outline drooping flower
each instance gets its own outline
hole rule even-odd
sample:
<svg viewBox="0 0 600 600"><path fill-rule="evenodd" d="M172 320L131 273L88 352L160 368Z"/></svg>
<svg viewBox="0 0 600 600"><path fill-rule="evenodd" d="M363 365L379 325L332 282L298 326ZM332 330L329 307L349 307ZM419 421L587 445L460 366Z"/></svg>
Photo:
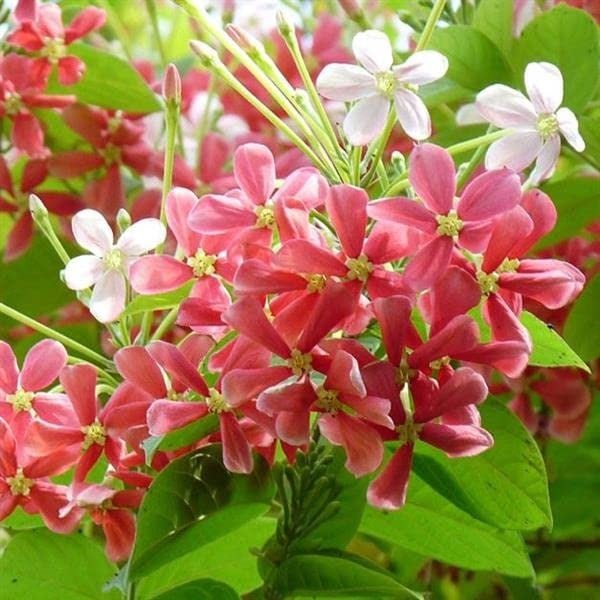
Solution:
<svg viewBox="0 0 600 600"><path fill-rule="evenodd" d="M321 72L317 79L317 89L326 98L343 102L358 100L344 120L343 129L350 143L356 146L365 145L374 139L384 128L391 102L393 102L398 120L408 136L419 141L428 138L431 133L431 122L426 106L416 93L417 86L430 83L444 76L448 67L448 61L441 53L429 50L416 52L400 65L393 65L392 47L387 36L380 31L368 30L357 34L353 40L353 52L361 66L338 63L329 64Z"/></svg>
<svg viewBox="0 0 600 600"><path fill-rule="evenodd" d="M585 149L585 143L578 130L578 122L573 112L568 108L561 105L563 98L563 78L559 69L549 62L528 63L525 72L525 85L529 98L520 92L502 84L494 84L481 91L476 98L476 106L481 115L494 125L510 131L507 135L491 144L486 154L485 163L487 169L495 169L505 167L518 171L523 170L535 160L536 164L530 178L536 183L552 175L560 152L561 134L576 151L580 152Z"/></svg>
<svg viewBox="0 0 600 600"><path fill-rule="evenodd" d="M79 245L92 253L71 259L65 269L65 282L70 289L81 290L94 286L89 306L92 315L99 321L105 323L115 321L124 309L126 298L126 283L131 265L136 258L163 243L166 237L166 229L160 221L152 218L144 219L135 223L126 229L115 244L113 233L106 219L96 210L86 209L77 213L72 220L73 233Z"/></svg>

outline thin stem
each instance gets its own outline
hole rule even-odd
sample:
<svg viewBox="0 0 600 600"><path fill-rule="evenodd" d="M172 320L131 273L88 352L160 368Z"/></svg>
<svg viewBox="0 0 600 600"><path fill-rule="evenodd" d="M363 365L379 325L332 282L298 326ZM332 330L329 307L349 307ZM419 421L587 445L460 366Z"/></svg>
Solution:
<svg viewBox="0 0 600 600"><path fill-rule="evenodd" d="M369 170L366 174L361 183L363 187L367 187L373 179L384 152L393 129L396 122L396 115L394 107L392 105L384 129L379 137L376 147L375 155L370 166Z"/></svg>
<svg viewBox="0 0 600 600"><path fill-rule="evenodd" d="M0 302L0 313L5 315L61 343L77 352L95 362L108 367L112 366L112 362L108 359L87 347L63 334L35 320Z"/></svg>
<svg viewBox="0 0 600 600"><path fill-rule="evenodd" d="M161 65L164 69L167 63L167 59L161 35L158 21L156 5L154 0L145 0L147 11L150 17L155 38L156 38L156 42L159 53Z"/></svg>
<svg viewBox="0 0 600 600"><path fill-rule="evenodd" d="M164 319L161 322L155 331L151 338L151 342L152 341L160 340L162 337L170 328L174 323L178 315L179 307L174 307L176 308L171 309Z"/></svg>
<svg viewBox="0 0 600 600"><path fill-rule="evenodd" d="M476 150L469 161L459 172L457 179L456 190L460 191L481 161L486 151L487 145L480 145ZM493 126L489 126L487 133L492 133Z"/></svg>
<svg viewBox="0 0 600 600"><path fill-rule="evenodd" d="M175 143L179 113L179 106L175 103L167 102L166 117L166 143L164 161L160 219L166 226L166 198L171 189L173 176L175 148ZM162 250L162 246L157 251L159 254Z"/></svg>
<svg viewBox="0 0 600 600"><path fill-rule="evenodd" d="M510 131L504 129L485 134L481 136L449 146L447 150L451 155L455 155L477 148L482 145L487 146L493 142L507 135Z"/></svg>
<svg viewBox="0 0 600 600"><path fill-rule="evenodd" d="M446 0L436 0L436 1L430 13L424 29L420 37L415 50L417 52L425 49L429 43L434 30L443 11L445 6Z"/></svg>

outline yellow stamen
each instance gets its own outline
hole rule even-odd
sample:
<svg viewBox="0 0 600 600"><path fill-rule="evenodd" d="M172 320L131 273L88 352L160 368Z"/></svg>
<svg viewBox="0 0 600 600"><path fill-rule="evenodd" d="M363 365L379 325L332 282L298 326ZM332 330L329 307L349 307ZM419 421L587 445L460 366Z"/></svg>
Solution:
<svg viewBox="0 0 600 600"><path fill-rule="evenodd" d="M306 354L297 349L292 349L290 358L287 361L287 365L291 368L294 375L299 376L309 371L311 367L312 362L312 358L311 354L306 353Z"/></svg>
<svg viewBox="0 0 600 600"><path fill-rule="evenodd" d="M317 398L316 405L326 411L332 414L335 414L342 410L343 406L339 399L339 392L335 390L329 390L322 387L317 388Z"/></svg>
<svg viewBox="0 0 600 600"><path fill-rule="evenodd" d="M203 249L198 249L194 256L187 259L187 264L192 268L194 276L198 278L201 278L205 276L212 275L216 272L215 265L218 257L216 255L206 254Z"/></svg>
<svg viewBox="0 0 600 600"><path fill-rule="evenodd" d="M462 220L456 215L455 211L451 211L446 215L438 215L436 218L438 225L437 232L439 235L443 235L451 237L457 236L462 229L464 224Z"/></svg>
<svg viewBox="0 0 600 600"><path fill-rule="evenodd" d="M265 206L257 206L255 209L255 214L257 215L257 219L255 225L258 228L264 228L273 229L275 222L275 217L273 209L269 207Z"/></svg>
<svg viewBox="0 0 600 600"><path fill-rule="evenodd" d="M23 473L23 469L19 468L14 476L6 479L7 484L9 485L10 491L13 496L29 496L31 488L34 484L34 480L27 478Z"/></svg>
<svg viewBox="0 0 600 600"><path fill-rule="evenodd" d="M104 426L97 420L92 424L81 428L81 430L84 434L84 441L82 447L84 451L88 450L92 446L96 444L102 446L105 444L107 435Z"/></svg>
<svg viewBox="0 0 600 600"><path fill-rule="evenodd" d="M14 394L10 394L6 396L6 401L12 404L13 408L16 412L27 411L32 410L32 403L35 396L33 392L27 392L20 388Z"/></svg>
<svg viewBox="0 0 600 600"><path fill-rule="evenodd" d="M370 274L373 270L373 265L364 254L356 258L348 258L345 264L348 268L347 278L351 280L358 280L364 282L366 282Z"/></svg>

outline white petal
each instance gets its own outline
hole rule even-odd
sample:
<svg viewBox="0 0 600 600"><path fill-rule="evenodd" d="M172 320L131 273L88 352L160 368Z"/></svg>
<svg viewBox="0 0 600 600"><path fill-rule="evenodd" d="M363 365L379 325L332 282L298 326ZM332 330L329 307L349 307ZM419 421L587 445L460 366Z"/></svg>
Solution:
<svg viewBox="0 0 600 600"><path fill-rule="evenodd" d="M548 178L553 174L560 152L561 144L559 135L554 135L545 142L538 156L535 167L530 176L532 183L535 185L541 181Z"/></svg>
<svg viewBox="0 0 600 600"><path fill-rule="evenodd" d="M378 73L387 71L391 68L393 61L392 50L389 38L384 33L374 30L366 30L355 35L352 42L352 46L354 54L359 63L371 73Z"/></svg>
<svg viewBox="0 0 600 600"><path fill-rule="evenodd" d="M479 112L485 119L498 127L504 128L515 127L533 127L537 121L537 115L531 102L520 92L502 84L494 84L481 91L476 98L476 105Z"/></svg>
<svg viewBox="0 0 600 600"><path fill-rule="evenodd" d="M383 96L379 95L375 95L359 100L347 115L343 123L343 130L349 142L354 146L361 146L369 143L383 130L389 110L389 100Z"/></svg>
<svg viewBox="0 0 600 600"><path fill-rule="evenodd" d="M400 82L418 85L427 84L443 77L447 71L448 67L448 61L446 57L437 51L428 50L417 52L410 56L403 64L393 67L393 72L396 78Z"/></svg>
<svg viewBox="0 0 600 600"><path fill-rule="evenodd" d="M74 258L69 261L65 267L64 274L65 282L68 287L73 290L83 290L95 284L103 274L104 270L103 261L96 256L90 255L83 255Z"/></svg>
<svg viewBox="0 0 600 600"><path fill-rule="evenodd" d="M132 256L138 256L155 248L166 240L166 228L158 219L152 218L145 218L133 224L123 232L116 245L125 255Z"/></svg>
<svg viewBox="0 0 600 600"><path fill-rule="evenodd" d="M576 151L581 152L585 149L585 143L578 130L578 122L576 117L570 109L563 107L556 112L556 117L558 121L560 130L566 140Z"/></svg>
<svg viewBox="0 0 600 600"><path fill-rule="evenodd" d="M555 113L563 101L563 78L561 72L555 65L545 62L529 63L526 68L524 77L526 90L535 108L538 113Z"/></svg>
<svg viewBox="0 0 600 600"><path fill-rule="evenodd" d="M376 82L374 76L360 66L354 65L333 63L326 66L320 73L316 81L316 85L319 92L323 97L333 100L342 101L350 101L359 99L376 93Z"/></svg>
<svg viewBox="0 0 600 600"><path fill-rule="evenodd" d="M399 89L395 92L394 99L397 117L406 134L413 139L419 141L426 139L431 135L431 123L428 111L422 100L414 93L406 89Z"/></svg>
<svg viewBox="0 0 600 600"><path fill-rule="evenodd" d="M89 307L92 314L99 322L104 323L112 322L118 318L124 309L125 305L126 291L126 284L124 276L121 272L114 270L109 270L99 280L94 287Z"/></svg>
<svg viewBox="0 0 600 600"><path fill-rule="evenodd" d="M541 150L542 146L542 140L540 135L535 131L517 131L506 136L492 143L488 149L485 160L486 169L490 170L506 167L515 171L520 171L524 169L533 162Z"/></svg>
<svg viewBox="0 0 600 600"><path fill-rule="evenodd" d="M485 123L486 122L481 115L476 107L475 103L469 103L460 107L456 112L455 117L457 125L462 126Z"/></svg>
<svg viewBox="0 0 600 600"><path fill-rule="evenodd" d="M79 245L97 256L103 256L112 246L114 238L113 233L107 221L101 213L92 209L84 209L75 214L72 220L72 230L76 240Z"/></svg>

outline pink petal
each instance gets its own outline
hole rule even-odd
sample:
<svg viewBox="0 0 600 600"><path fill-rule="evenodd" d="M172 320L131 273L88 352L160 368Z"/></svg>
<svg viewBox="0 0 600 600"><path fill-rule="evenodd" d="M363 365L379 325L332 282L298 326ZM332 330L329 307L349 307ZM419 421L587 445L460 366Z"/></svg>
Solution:
<svg viewBox="0 0 600 600"><path fill-rule="evenodd" d="M116 245L123 253L129 256L138 256L152 250L165 241L167 232L165 226L157 219L151 218L147 218L134 223L123 232Z"/></svg>
<svg viewBox="0 0 600 600"><path fill-rule="evenodd" d="M121 314L125 307L126 293L126 283L123 274L118 271L112 270L104 273L95 285L92 294L89 306L91 314L101 323L108 323L116 320Z"/></svg>
<svg viewBox="0 0 600 600"><path fill-rule="evenodd" d="M26 355L20 377L20 385L27 391L36 391L41 390L48 386L55 381L62 369L66 366L68 357L65 349L63 345L56 341L47 339L39 342L32 347Z"/></svg>
<svg viewBox="0 0 600 600"><path fill-rule="evenodd" d="M275 265L292 272L307 274L315 274L334 275L340 277L347 275L347 267L329 250L321 248L310 242L305 240L290 240L284 244L274 257L273 261Z"/></svg>
<svg viewBox="0 0 600 600"><path fill-rule="evenodd" d="M70 260L65 267L64 274L66 286L73 290L83 290L95 284L102 276L105 270L104 263L98 256L92 255L81 255Z"/></svg>
<svg viewBox="0 0 600 600"><path fill-rule="evenodd" d="M95 368L89 365L74 365L63 369L60 375L60 381L76 412L81 425L89 425L95 420L98 410L98 403L96 395L96 390L97 374Z"/></svg>
<svg viewBox="0 0 600 600"><path fill-rule="evenodd" d="M361 99L355 104L346 116L343 122L343 127L344 133L350 144L354 146L360 146L368 144L376 138L383 129L389 112L389 100L385 97L379 94L375 94Z"/></svg>
<svg viewBox="0 0 600 600"><path fill-rule="evenodd" d="M560 137L557 135L552 135L543 145L537 157L535 167L530 176L532 181L536 183L548 178L551 177L554 172L560 154L561 144Z"/></svg>
<svg viewBox="0 0 600 600"><path fill-rule="evenodd" d="M67 427L57 424L48 423L41 420L34 420L28 427L25 438L25 448L29 456L34 457L45 457L56 451L66 447L76 445L79 449L84 439L84 435L80 428L75 428Z"/></svg>
<svg viewBox="0 0 600 600"><path fill-rule="evenodd" d="M555 113L563 101L563 79L560 70L553 64L546 62L533 62L526 65L524 76L526 89L535 109L539 113Z"/></svg>
<svg viewBox="0 0 600 600"><path fill-rule="evenodd" d="M192 268L186 264L175 258L167 255L153 255L142 257L135 261L130 268L129 272L129 276L132 287L137 293L147 295L158 294L174 290L180 287L193 278Z"/></svg>
<svg viewBox="0 0 600 600"><path fill-rule="evenodd" d="M361 67L354 65L333 63L326 65L317 77L316 84L318 90L321 95L327 99L345 102L356 100L372 95L376 92L376 82L374 76Z"/></svg>
<svg viewBox="0 0 600 600"><path fill-rule="evenodd" d="M192 191L180 187L176 187L169 192L166 199L166 203L165 207L168 224L176 239L178 244L181 248L186 256L192 256L196 251L200 243L201 236L191 230L188 224L188 218L193 208L199 201L197 197Z"/></svg>
<svg viewBox="0 0 600 600"><path fill-rule="evenodd" d="M354 37L352 43L353 52L358 62L371 73L379 73L387 71L391 68L393 62L392 49L389 39L384 33L376 30L368 30L357 33Z"/></svg>
<svg viewBox="0 0 600 600"><path fill-rule="evenodd" d="M560 131L567 141L576 151L581 152L585 149L585 142L579 132L577 118L571 110L565 107L561 107L555 114L559 124Z"/></svg>
<svg viewBox="0 0 600 600"><path fill-rule="evenodd" d="M109 560L114 563L118 563L127 560L131 553L134 543L136 529L135 524L135 519L132 513L127 510L117 510L113 509L106 512L102 520L102 526L104 534L106 538L106 554Z"/></svg>
<svg viewBox="0 0 600 600"><path fill-rule="evenodd" d="M292 413L299 416L304 413L308 414L310 405L315 401L315 393L309 379L305 377L299 382L285 383L262 392L258 398L257 405L258 409L270 416L275 416L280 413Z"/></svg>
<svg viewBox="0 0 600 600"><path fill-rule="evenodd" d="M485 430L479 427L467 425L456 425L452 426L441 424L429 423L424 425L419 437L424 441L443 450L450 457L462 457L478 455L493 446L494 441L491 435Z"/></svg>
<svg viewBox="0 0 600 600"><path fill-rule="evenodd" d="M48 528L56 533L66 534L71 532L76 528L84 513L82 510L73 510L68 515L63 518L59 518L59 511L67 502L66 491L66 487L44 482L39 482L30 490L30 498L32 503L39 512L45 523Z"/></svg>
<svg viewBox="0 0 600 600"><path fill-rule="evenodd" d="M247 197L256 205L264 204L271 195L275 186L275 163L271 151L265 146L261 144L247 143L237 148L234 157L234 172L237 183Z"/></svg>
<svg viewBox="0 0 600 600"><path fill-rule="evenodd" d="M423 85L437 80L444 76L448 69L448 61L446 57L437 51L427 50L414 52L402 65L394 66L392 70L397 81L414 85Z"/></svg>
<svg viewBox="0 0 600 600"><path fill-rule="evenodd" d="M355 395L363 398L366 394L366 389L362 380L358 363L352 355L340 349L334 356L331 364L328 370L326 379L323 386L327 389L337 391L343 394Z"/></svg>
<svg viewBox="0 0 600 600"><path fill-rule="evenodd" d="M418 202L408 198L399 197L385 199L369 204L367 208L368 215L372 218L379 220L400 223L417 229L424 232L432 234L436 232L437 224L434 214L424 206Z"/></svg>
<svg viewBox="0 0 600 600"><path fill-rule="evenodd" d="M127 380L133 383L149 394L154 398L163 398L167 395L167 390L161 370L146 348L135 346L130 346L125 348L118 350L114 356L116 366L120 374Z"/></svg>
<svg viewBox="0 0 600 600"><path fill-rule="evenodd" d="M488 149L485 159L485 166L487 170L499 169L505 167L517 172L523 170L533 162L541 150L542 146L542 139L538 132L534 130L523 130L512 133L492 143Z"/></svg>
<svg viewBox="0 0 600 600"><path fill-rule="evenodd" d="M415 147L410 156L410 167L409 176L410 182L416 193L428 209L435 213L445 215L452 209L456 188L454 162L446 150L433 144L422 144Z"/></svg>
<svg viewBox="0 0 600 600"><path fill-rule="evenodd" d="M392 430L395 428L395 423L389 415L391 407L391 403L388 399L376 396L370 396L360 397L352 395L343 395L343 403L351 408L361 417L365 420L370 422Z"/></svg>
<svg viewBox="0 0 600 600"><path fill-rule="evenodd" d="M532 103L521 93L503 84L495 84L486 88L477 95L476 100L477 111L488 121L500 128L519 128L534 127L537 121L537 115Z"/></svg>
<svg viewBox="0 0 600 600"><path fill-rule="evenodd" d="M228 196L206 195L201 198L199 202L191 211L188 220L189 226L195 231L204 234L225 234L239 228L254 227L257 216L243 202L236 198Z"/></svg>
<svg viewBox="0 0 600 600"><path fill-rule="evenodd" d="M306 411L301 413L291 412L280 412L277 416L275 423L277 437L283 442L295 446L302 446L310 442L310 412Z"/></svg>
<svg viewBox="0 0 600 600"><path fill-rule="evenodd" d="M59 59L58 64L58 78L61 85L66 86L72 85L78 82L82 77L85 71L85 64L82 60L75 56L66 56Z"/></svg>
<svg viewBox="0 0 600 600"><path fill-rule="evenodd" d="M7 238L4 249L4 261L9 262L18 258L24 254L30 246L34 235L33 220L30 212L26 211L21 216L14 224Z"/></svg>
<svg viewBox="0 0 600 600"><path fill-rule="evenodd" d="M449 265L454 245L453 239L448 236L436 236L415 254L408 264L404 272L404 280L414 291L421 291L430 288L436 280L441 277Z"/></svg>
<svg viewBox="0 0 600 600"><path fill-rule="evenodd" d="M201 418L207 414L208 410L205 402L179 402L168 400L157 400L150 405L147 414L147 420L150 434L154 436L160 436L185 426L192 422Z"/></svg>
<svg viewBox="0 0 600 600"><path fill-rule="evenodd" d="M526 210L533 222L533 230L513 247L512 252L515 256L522 256L532 248L540 239L554 228L557 220L557 212L554 204L550 198L544 193L539 190L534 189L527 192L523 197L521 201L521 206Z"/></svg>
<svg viewBox="0 0 600 600"><path fill-rule="evenodd" d="M409 137L417 141L427 139L431 134L431 122L428 110L421 98L411 91L404 88L399 88L394 93L394 103L398 120L404 131Z"/></svg>
<svg viewBox="0 0 600 600"><path fill-rule="evenodd" d="M103 215L97 211L92 209L84 209L76 214L72 220L72 228L74 237L79 245L99 257L103 257L112 247L114 239L112 231Z"/></svg>
<svg viewBox="0 0 600 600"><path fill-rule="evenodd" d="M400 508L405 504L409 478L412 465L413 449L413 444L403 444L395 453L384 469L370 485L368 489L367 496L369 504L383 510L394 510Z"/></svg>
<svg viewBox="0 0 600 600"><path fill-rule="evenodd" d="M385 298L378 298L372 304L373 310L381 329L383 343L385 347L389 361L395 366L399 366L403 353L405 345L410 316L412 309L410 301L405 296L394 296Z"/></svg>
<svg viewBox="0 0 600 600"><path fill-rule="evenodd" d="M274 366L265 368L251 369L234 369L225 374L221 382L221 390L227 402L233 406L238 406L256 397L262 392L288 378L291 374L290 368L281 366Z"/></svg>
<svg viewBox="0 0 600 600"><path fill-rule="evenodd" d="M34 115L29 113L22 112L13 117L13 126L11 135L14 146L19 150L26 153L33 158L45 158L48 152L44 145L44 133L40 123Z"/></svg>
<svg viewBox="0 0 600 600"><path fill-rule="evenodd" d="M89 6L85 8L74 17L70 24L65 30L64 38L66 45L103 26L106 20L106 15L105 11L93 6Z"/></svg>
<svg viewBox="0 0 600 600"><path fill-rule="evenodd" d="M532 341L529 333L519 320L515 314L510 308L499 294L491 294L484 306L484 310L487 322L491 325L493 339L501 341L514 341L521 342L531 353L532 347Z"/></svg>
<svg viewBox="0 0 600 600"><path fill-rule="evenodd" d="M369 199L367 193L362 189L345 184L341 184L332 187L325 204L328 214L337 234L344 252L349 257L356 258L361 254L367 225L367 214L366 209Z"/></svg>
<svg viewBox="0 0 600 600"><path fill-rule="evenodd" d="M243 262L237 270L234 279L234 287L237 293L258 295L269 294L280 294L288 291L301 290L306 288L308 283L306 279L294 273L288 271L274 269L260 260L255 259L251 259Z"/></svg>
<svg viewBox="0 0 600 600"><path fill-rule="evenodd" d="M250 446L237 420L233 414L228 412L220 414L220 429L223 448L223 461L226 468L230 471L236 473L251 473L253 468L253 461Z"/></svg>
<svg viewBox="0 0 600 600"><path fill-rule="evenodd" d="M17 388L19 371L15 355L10 345L5 342L0 340L0 389L7 393L14 393Z"/></svg>

